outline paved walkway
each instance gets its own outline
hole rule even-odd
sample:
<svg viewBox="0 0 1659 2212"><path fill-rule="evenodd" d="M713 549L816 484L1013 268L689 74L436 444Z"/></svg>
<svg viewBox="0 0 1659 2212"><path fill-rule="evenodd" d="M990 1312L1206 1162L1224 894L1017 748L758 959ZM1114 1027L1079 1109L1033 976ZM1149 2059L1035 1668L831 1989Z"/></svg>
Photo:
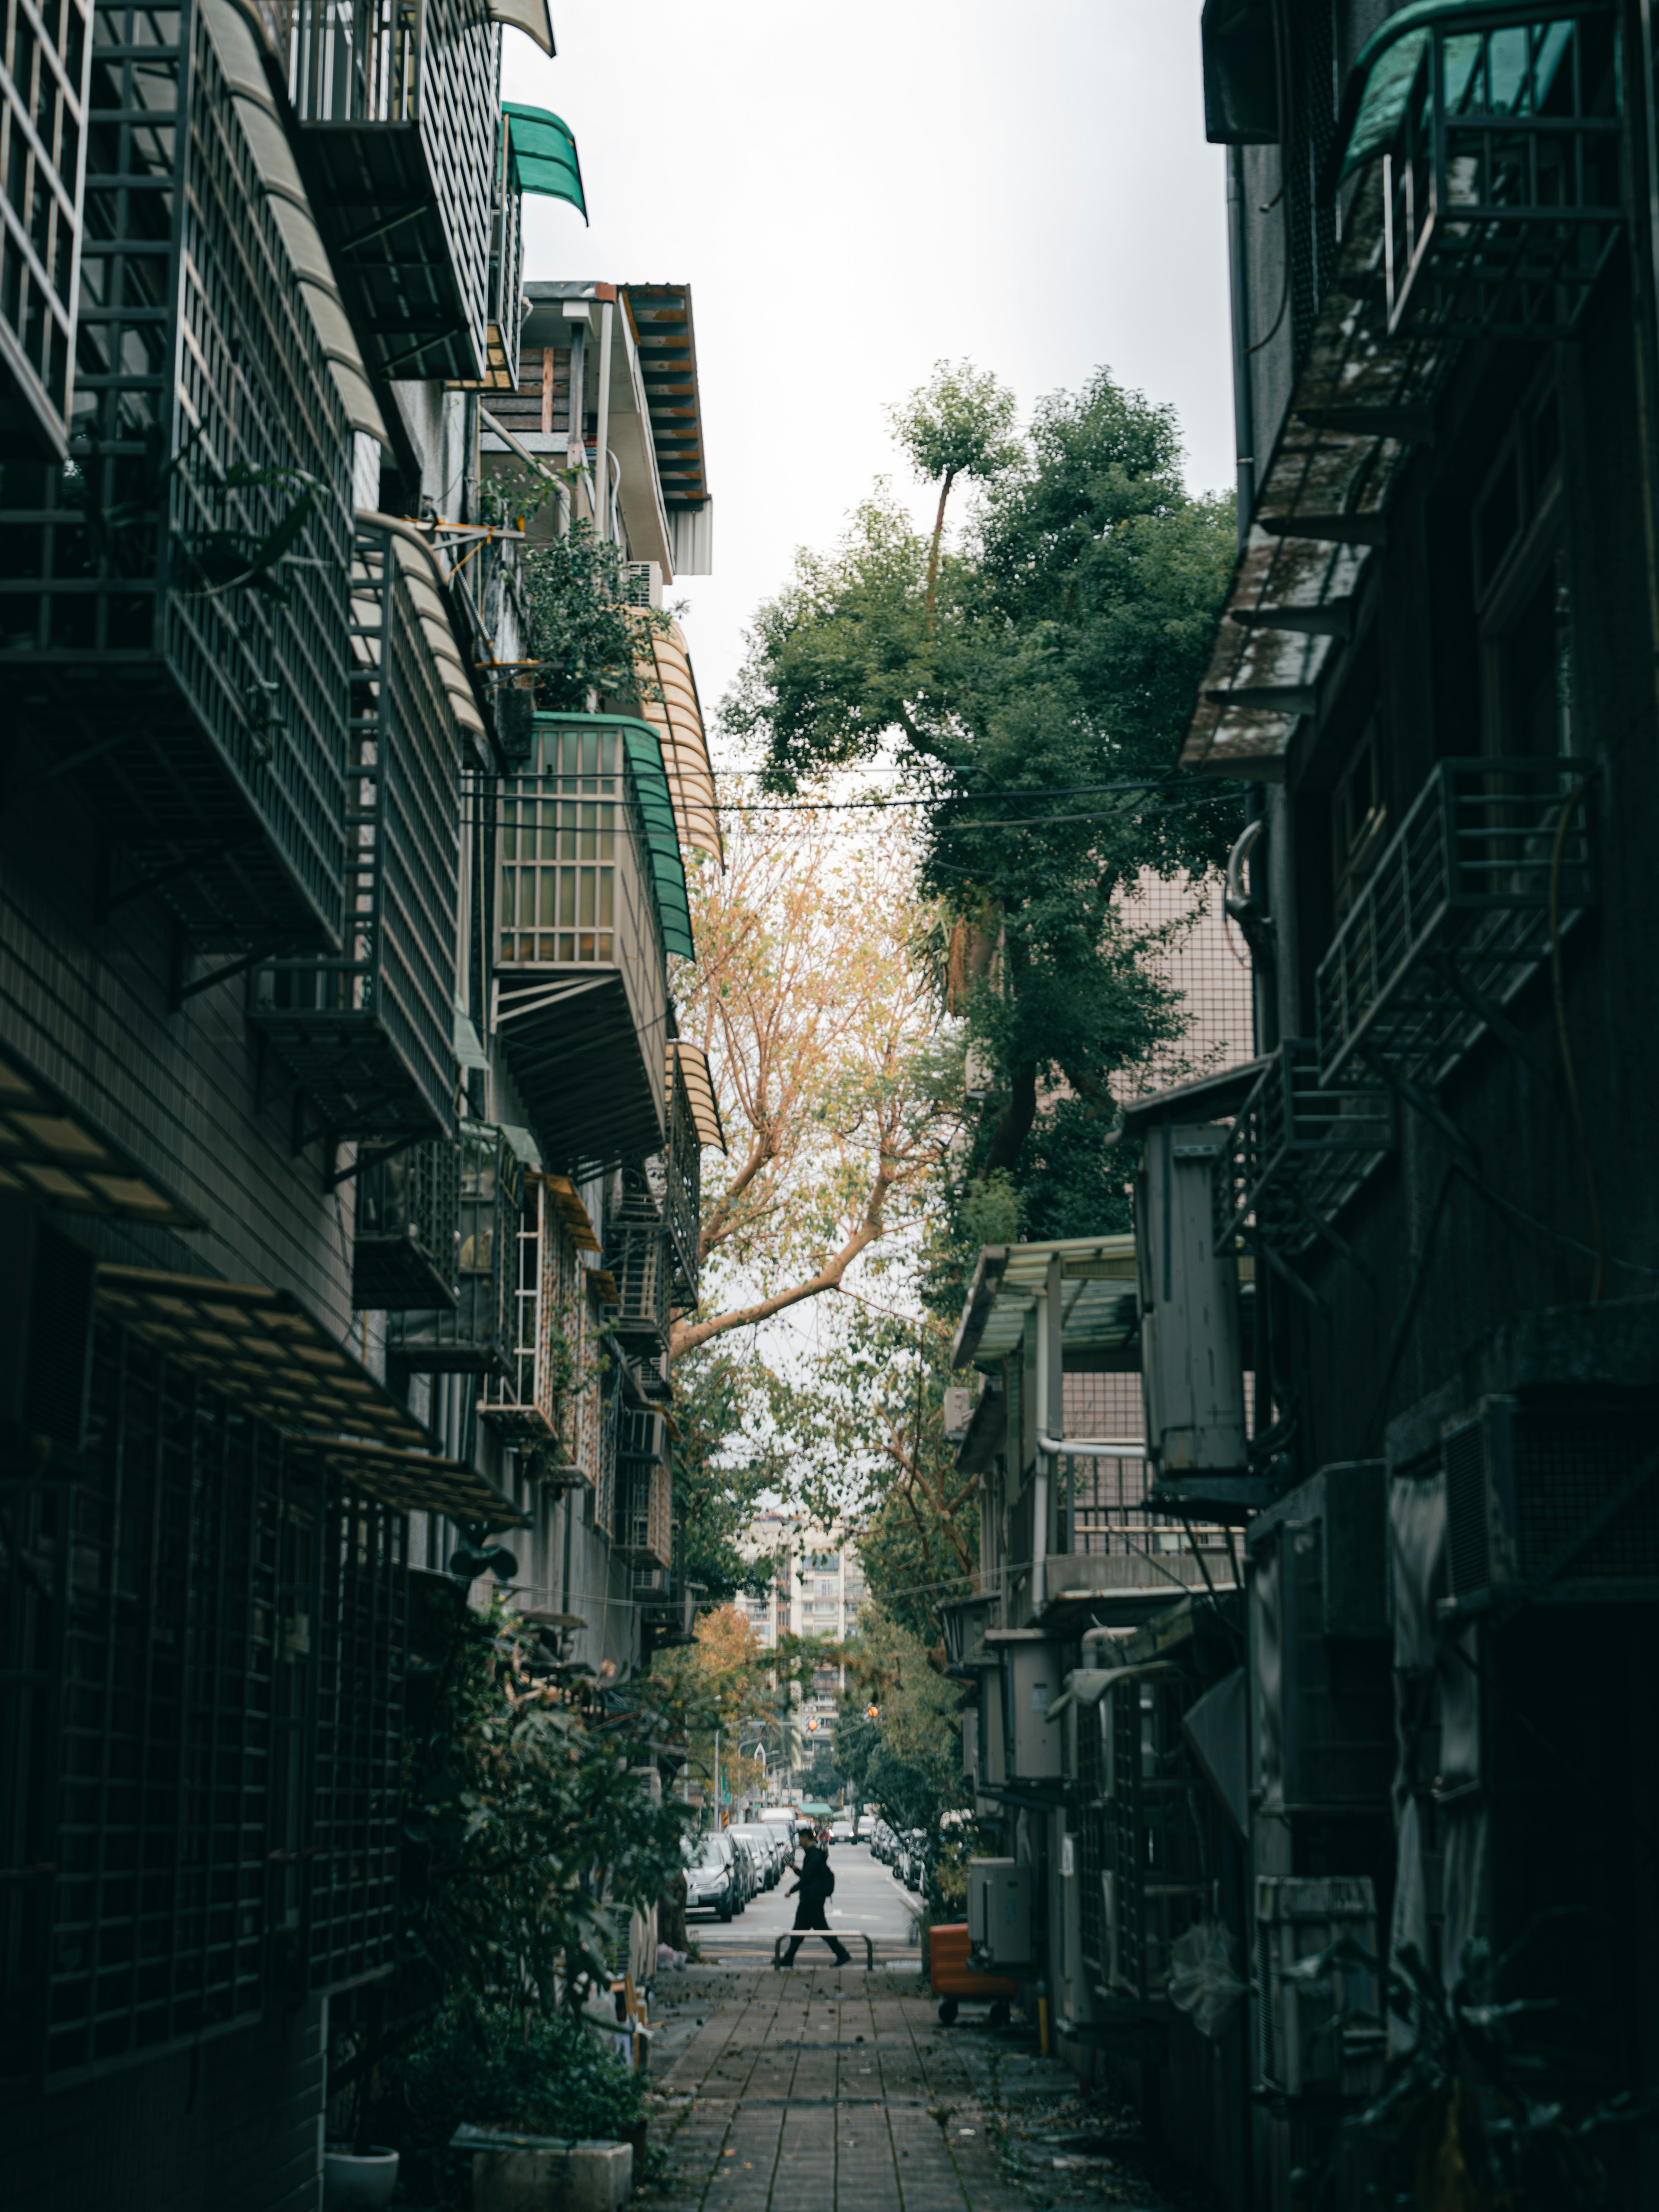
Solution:
<svg viewBox="0 0 1659 2212"><path fill-rule="evenodd" d="M875 1972L805 1966L790 1972L705 1963L663 1978L657 1986L653 2179L641 2194L651 2212L1030 2212L1032 2206L1119 2203L1166 2212L1200 2201L1164 2193L1149 2179L1122 2117L1122 2157L1097 2155L1119 2147L1097 2107L1083 2108L1066 2069L1036 2055L1034 2037L1018 2026L1001 2037L964 2023L944 2030L912 1965Z"/></svg>

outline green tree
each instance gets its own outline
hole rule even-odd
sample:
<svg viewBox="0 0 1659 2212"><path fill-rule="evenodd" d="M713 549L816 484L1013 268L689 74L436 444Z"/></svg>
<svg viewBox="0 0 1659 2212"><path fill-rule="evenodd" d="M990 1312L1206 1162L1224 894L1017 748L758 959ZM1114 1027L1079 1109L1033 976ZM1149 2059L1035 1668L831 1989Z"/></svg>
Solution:
<svg viewBox="0 0 1659 2212"><path fill-rule="evenodd" d="M831 555L802 554L790 586L759 612L744 669L724 712L730 733L760 748L769 788L797 793L834 768L895 757L922 799L920 880L946 920L934 953L939 986L963 1015L969 1043L991 1071L963 1168L969 1182L1005 1173L1029 1200L1053 1173L1073 1181L1085 1156L1102 1171L1114 1115L1109 1082L1180 1034L1181 1007L1158 969L1164 933L1132 926L1120 897L1145 872L1208 871L1220 860L1234 826L1237 797L1170 769L1234 555L1231 503L1185 493L1173 418L1100 372L1081 392L1044 400L1024 446L987 478L969 540L958 552L933 547L879 491ZM1026 1141L1062 1093L1073 1102L1032 1164Z"/></svg>
<svg viewBox="0 0 1659 2212"><path fill-rule="evenodd" d="M578 2008L588 1990L606 1985L613 1936L610 1908L652 1905L678 1865L684 1808L650 1798L640 1770L650 1763L651 1716L554 1661L499 1595L483 1613L467 1609L462 1592L443 1591L428 1601L445 1611L443 1656L428 1727L411 1742L406 1828L416 1869L404 1895L417 1945L447 1995L528 2015Z"/></svg>
<svg viewBox="0 0 1659 2212"><path fill-rule="evenodd" d="M1014 436L1016 396L991 374L975 371L967 360L957 364L940 361L929 383L915 390L905 403L889 410L895 435L921 479L940 486L935 523L930 542L924 625L930 634L933 622L939 552L951 492L960 478L989 480L1017 462L1020 450Z"/></svg>
<svg viewBox="0 0 1659 2212"><path fill-rule="evenodd" d="M786 1480L786 1454L776 1433L766 1431L764 1378L754 1360L726 1340L695 1349L676 1363L674 1371L673 1496L680 1528L684 1578L706 1602L723 1602L742 1591L760 1596L770 1587L774 1570L769 1560L745 1561L737 1546L765 1495Z"/></svg>

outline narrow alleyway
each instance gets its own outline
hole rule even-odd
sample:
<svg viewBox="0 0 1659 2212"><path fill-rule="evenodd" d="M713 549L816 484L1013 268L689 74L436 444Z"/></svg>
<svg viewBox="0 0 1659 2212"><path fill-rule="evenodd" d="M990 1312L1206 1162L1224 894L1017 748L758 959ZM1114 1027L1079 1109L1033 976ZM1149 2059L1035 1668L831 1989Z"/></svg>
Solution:
<svg viewBox="0 0 1659 2212"><path fill-rule="evenodd" d="M1160 2172L1127 2119L1107 2100L1082 2098L1066 2069L1038 2055L1035 2033L1019 2023L1000 2034L963 2021L946 2031L921 1983L914 1953L865 1967L800 1966L787 1974L748 1962L696 1964L658 1984L651 2177L640 2194L652 2212L1029 2212L1030 2207L1125 2203L1152 2212L1205 2212L1206 2201Z"/></svg>

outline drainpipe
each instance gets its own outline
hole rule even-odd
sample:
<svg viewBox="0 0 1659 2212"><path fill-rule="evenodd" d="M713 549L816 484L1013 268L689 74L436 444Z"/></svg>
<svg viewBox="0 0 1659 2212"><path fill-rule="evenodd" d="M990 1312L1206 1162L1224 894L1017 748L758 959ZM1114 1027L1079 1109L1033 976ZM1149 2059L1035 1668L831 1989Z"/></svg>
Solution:
<svg viewBox="0 0 1659 2212"><path fill-rule="evenodd" d="M1237 544L1242 552L1248 539L1255 494L1254 405L1251 361L1248 348L1249 301L1248 271L1245 252L1243 148L1234 144L1228 152L1228 220L1236 450L1236 483Z"/></svg>
<svg viewBox="0 0 1659 2212"><path fill-rule="evenodd" d="M601 304L596 404L596 446L594 477L604 512L598 519L602 535L609 541L613 535L608 441L611 360L615 304L607 301Z"/></svg>
<svg viewBox="0 0 1659 2212"><path fill-rule="evenodd" d="M1063 1365L1061 1340L1061 1264L1058 1254L1049 1255L1044 1291L1036 1314L1036 1397L1041 1413L1034 1483L1031 1585L1031 1606L1034 1617L1046 1605L1052 1442L1063 1430Z"/></svg>

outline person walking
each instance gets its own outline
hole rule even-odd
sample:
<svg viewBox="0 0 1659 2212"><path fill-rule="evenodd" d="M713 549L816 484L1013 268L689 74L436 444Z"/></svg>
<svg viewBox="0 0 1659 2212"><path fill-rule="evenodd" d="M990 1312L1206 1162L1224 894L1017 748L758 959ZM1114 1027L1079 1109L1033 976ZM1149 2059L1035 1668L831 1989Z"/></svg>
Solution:
<svg viewBox="0 0 1659 2212"><path fill-rule="evenodd" d="M785 1968L792 1966L804 1940L804 1930L823 1933L839 1966L850 1963L850 1952L828 1928L825 1906L836 1884L826 1844L819 1841L811 1824L801 1824L797 1836L802 1856L799 1863L792 1861L792 1868L799 1877L786 1895L799 1894L791 1942L782 1960L774 1962Z"/></svg>

